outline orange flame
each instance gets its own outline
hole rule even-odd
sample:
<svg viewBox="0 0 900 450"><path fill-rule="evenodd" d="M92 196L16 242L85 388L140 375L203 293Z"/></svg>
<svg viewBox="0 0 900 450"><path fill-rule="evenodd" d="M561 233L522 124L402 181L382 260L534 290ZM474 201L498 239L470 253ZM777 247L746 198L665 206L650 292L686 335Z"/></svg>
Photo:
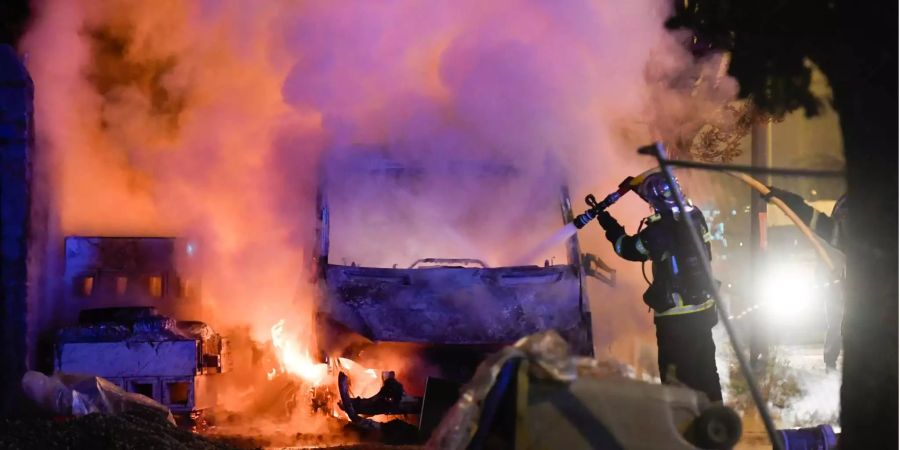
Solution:
<svg viewBox="0 0 900 450"><path fill-rule="evenodd" d="M338 367L347 374L350 380L354 395L362 397L370 397L376 394L379 390L381 386L381 381L377 373L374 369L366 367L348 358L338 358Z"/></svg>
<svg viewBox="0 0 900 450"><path fill-rule="evenodd" d="M321 384L325 379L328 371L327 364L314 362L309 353L309 349L299 345L298 340L289 339L285 332L285 321L281 318L271 329L272 342L280 365L278 372L292 374L315 386ZM274 378L276 374L274 369L267 374L270 380Z"/></svg>

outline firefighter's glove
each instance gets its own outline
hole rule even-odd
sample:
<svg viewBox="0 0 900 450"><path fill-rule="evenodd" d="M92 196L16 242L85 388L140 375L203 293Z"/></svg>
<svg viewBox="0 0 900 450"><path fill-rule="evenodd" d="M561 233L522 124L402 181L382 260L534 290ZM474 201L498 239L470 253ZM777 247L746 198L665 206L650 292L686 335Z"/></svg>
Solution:
<svg viewBox="0 0 900 450"><path fill-rule="evenodd" d="M798 194L772 186L769 187L770 193L761 196L768 202L770 202L772 197L776 197L780 199L790 206L804 203L804 198Z"/></svg>
<svg viewBox="0 0 900 450"><path fill-rule="evenodd" d="M621 226L607 211L603 210L597 214L597 219L599 223L604 230L609 230L612 228L617 228Z"/></svg>
<svg viewBox="0 0 900 450"><path fill-rule="evenodd" d="M601 211L597 217L598 221L605 232L605 236L610 242L614 243L622 236L626 234L624 227L619 224L607 211Z"/></svg>

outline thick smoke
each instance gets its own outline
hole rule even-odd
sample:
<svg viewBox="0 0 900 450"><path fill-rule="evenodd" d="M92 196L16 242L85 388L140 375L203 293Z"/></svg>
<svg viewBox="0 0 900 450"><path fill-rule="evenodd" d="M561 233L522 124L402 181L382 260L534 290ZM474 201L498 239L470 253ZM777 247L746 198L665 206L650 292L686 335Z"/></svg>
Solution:
<svg viewBox="0 0 900 450"><path fill-rule="evenodd" d="M697 72L676 36L663 29L668 0L597 1L503 0L340 2L248 1L69 1L38 4L38 16L23 45L37 90L37 121L56 223L50 242L59 242L64 235L181 235L197 239L203 270L204 320L220 326L248 326L257 340L265 340L272 325L283 317L300 337L313 303L302 282L314 239L316 186L324 180L336 188L331 203L340 221L334 224L337 256L373 265L408 264L418 257L477 257L501 265L562 226L554 201L561 182L569 184L577 211L586 192L607 193L626 175L638 173L652 163L632 155L637 145L680 132L680 125L733 96L728 86L691 96L692 87L676 81ZM628 333L646 333L650 323L639 301L641 283L637 267L614 261L623 282L617 289L592 289L604 302L594 316L606 345ZM364 149L424 170L426 179L409 182L318 170L320 161L346 160L350 149ZM519 176L485 179L448 170L461 160L514 166ZM630 200L613 209L623 222L635 223L647 209ZM582 244L612 262L615 258L595 227ZM618 331L603 318L617 316Z"/></svg>

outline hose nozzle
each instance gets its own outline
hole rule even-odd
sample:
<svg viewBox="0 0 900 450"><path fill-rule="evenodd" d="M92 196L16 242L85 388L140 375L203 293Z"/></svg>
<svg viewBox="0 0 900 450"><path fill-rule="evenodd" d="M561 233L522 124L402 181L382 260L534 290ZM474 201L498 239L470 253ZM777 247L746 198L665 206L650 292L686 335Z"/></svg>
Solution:
<svg viewBox="0 0 900 450"><path fill-rule="evenodd" d="M574 218L573 223L578 230L582 228L593 220L597 216L599 212L592 209L588 209L588 210Z"/></svg>
<svg viewBox="0 0 900 450"><path fill-rule="evenodd" d="M600 214L603 211L615 203L625 194L634 188L634 177L627 177L619 186L618 190L611 193L605 197L602 201L598 202L593 194L590 194L585 197L585 202L590 208L578 216L574 218L573 223L577 229L581 229Z"/></svg>
<svg viewBox="0 0 900 450"><path fill-rule="evenodd" d="M573 224L579 229L582 228L595 218L603 211L620 199L623 194L619 190L610 194L600 202L597 201L593 194L586 195L585 202L591 207L573 220Z"/></svg>

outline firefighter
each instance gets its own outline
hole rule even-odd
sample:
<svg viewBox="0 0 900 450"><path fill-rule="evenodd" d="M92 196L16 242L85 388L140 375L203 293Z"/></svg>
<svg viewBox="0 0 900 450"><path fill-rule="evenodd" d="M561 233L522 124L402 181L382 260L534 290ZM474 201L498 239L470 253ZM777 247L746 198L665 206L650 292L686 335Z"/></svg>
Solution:
<svg viewBox="0 0 900 450"><path fill-rule="evenodd" d="M768 201L773 197L779 198L820 237L837 250L844 252L846 239L846 220L848 216L848 211L845 193L836 201L830 216L826 215L807 204L801 195L775 187L769 187L770 191L764 198ZM827 371L835 370L837 361L842 348L841 335L841 328L843 317L843 295L829 295L826 299L826 332L823 355ZM843 280L845 276L842 269L839 279Z"/></svg>
<svg viewBox="0 0 900 450"><path fill-rule="evenodd" d="M712 401L722 401L721 387L715 361L715 345L711 330L717 322L716 308L702 264L701 256L696 253L691 236L681 222L683 212L679 210L674 193L663 174L657 172L649 175L641 181L636 190L640 197L652 207L655 214L643 220L636 235L628 235L623 227L606 211L600 212L597 217L616 253L627 260L644 262L650 260L653 279L643 296L643 300L653 311L657 337L659 373L663 383L680 382L696 390L706 393ZM697 233L705 242L703 259L711 260L710 236L706 222L700 210L688 204L686 213L691 214L695 227L691 232Z"/></svg>
<svg viewBox="0 0 900 450"><path fill-rule="evenodd" d="M807 204L802 196L773 186L769 187L770 193L762 197L769 201L774 196L780 199L818 235L836 249L843 252L847 213L846 195L842 195L835 203L831 215L826 215Z"/></svg>

